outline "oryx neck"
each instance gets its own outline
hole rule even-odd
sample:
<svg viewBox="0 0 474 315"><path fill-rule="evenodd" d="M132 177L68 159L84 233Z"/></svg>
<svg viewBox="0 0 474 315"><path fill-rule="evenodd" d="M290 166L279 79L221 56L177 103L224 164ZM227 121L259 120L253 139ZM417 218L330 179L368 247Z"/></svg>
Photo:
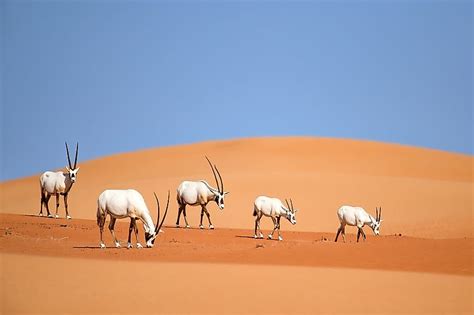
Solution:
<svg viewBox="0 0 474 315"><path fill-rule="evenodd" d="M71 179L71 177L69 173L63 173L63 175L64 175L66 179L65 184L66 184L65 191L64 193L67 194L71 189L74 183Z"/></svg>
<svg viewBox="0 0 474 315"><path fill-rule="evenodd" d="M205 180L201 180L201 182L205 184L205 185L214 196L217 196L219 193L219 191L208 184Z"/></svg>
<svg viewBox="0 0 474 315"><path fill-rule="evenodd" d="M140 219L144 224L145 231L151 234L155 232L155 227L152 218L148 215L143 215Z"/></svg>

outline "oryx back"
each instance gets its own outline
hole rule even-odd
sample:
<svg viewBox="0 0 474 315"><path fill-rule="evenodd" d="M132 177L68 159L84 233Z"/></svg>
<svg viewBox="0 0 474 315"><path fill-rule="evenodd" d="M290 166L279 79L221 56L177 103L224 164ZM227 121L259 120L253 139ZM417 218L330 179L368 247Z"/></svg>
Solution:
<svg viewBox="0 0 474 315"><path fill-rule="evenodd" d="M268 216L274 216L272 217L284 215L285 213L282 208L283 205L281 201L277 198L273 198L265 196L258 196L254 202L254 206L256 210L261 212L263 215Z"/></svg>
<svg viewBox="0 0 474 315"><path fill-rule="evenodd" d="M370 218L368 213L361 207L357 207L349 206L346 205L341 207L338 210L338 217L340 221L340 222L344 222L346 224L351 226L355 226L370 222Z"/></svg>
<svg viewBox="0 0 474 315"><path fill-rule="evenodd" d="M101 193L98 199L98 208L105 214L107 213L116 218L122 218L129 217L134 218L141 217L145 214L149 214L149 212L143 197L138 191L131 189L127 190L106 190Z"/></svg>
<svg viewBox="0 0 474 315"><path fill-rule="evenodd" d="M55 172L47 171L40 176L40 184L43 190L50 194L60 193L64 193L66 189L66 176L62 173L64 172Z"/></svg>
<svg viewBox="0 0 474 315"><path fill-rule="evenodd" d="M202 203L200 202L205 202L209 201L210 191L203 182L199 181L183 181L179 186L177 190L178 200L180 204L196 205Z"/></svg>

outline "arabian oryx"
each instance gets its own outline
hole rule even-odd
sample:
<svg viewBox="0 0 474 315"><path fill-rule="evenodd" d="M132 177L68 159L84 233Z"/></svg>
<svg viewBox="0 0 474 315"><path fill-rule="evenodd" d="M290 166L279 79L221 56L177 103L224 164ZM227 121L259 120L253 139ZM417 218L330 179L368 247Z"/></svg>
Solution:
<svg viewBox="0 0 474 315"><path fill-rule="evenodd" d="M284 206L282 202L278 199L265 196L260 196L255 199L254 206L253 216L256 216L255 223L255 231L254 238L264 238L260 228L260 220L263 215L272 218L274 224L274 228L272 232L268 235L268 239L272 239L274 233L277 228L278 230L278 238L281 242L283 239L280 233L280 222L281 216L283 216L294 225L296 224L296 219L295 214L298 210L293 208L293 204L290 198L290 203L285 199L287 207ZM257 233L257 228L259 231L259 236Z"/></svg>
<svg viewBox="0 0 474 315"><path fill-rule="evenodd" d="M225 192L222 178L217 166L212 164L208 158L206 157L215 178L217 189L209 185L205 180L195 181L183 181L179 186L177 190L178 214L176 223L176 227L179 227L179 223L181 214L183 212L186 228L190 228L186 216L186 205L195 206L201 206L200 229L204 228L202 223L204 212L207 216L210 229L215 229L211 221L209 212L206 207L210 201L215 201L222 211L224 208L224 197L230 192Z"/></svg>
<svg viewBox="0 0 474 315"><path fill-rule="evenodd" d="M103 241L103 231L107 215L110 215L109 229L112 235L116 247L120 248L121 246L114 233L114 226L117 219L130 218L130 222L127 248L132 248L131 237L132 230L135 230L136 244L137 248L143 247L138 240L138 230L136 222L138 218L142 222L145 232L145 236L146 246L149 248L153 247L156 238L166 217L168 210L170 194L168 190L168 198L165 213L160 224L160 206L158 198L154 192L154 195L156 200L158 212L156 227L153 222L152 218L142 195L138 191L131 189L126 190L106 190L100 194L98 200L97 217L97 221L100 231L100 248L106 247Z"/></svg>
<svg viewBox="0 0 474 315"><path fill-rule="evenodd" d="M52 194L56 196L56 212L55 217L58 218L59 199L59 195L64 195L64 203L67 219L71 219L68 210L68 195L72 187L76 180L77 174L79 167L77 167L78 147L78 143L76 144L76 148L74 166L72 166L69 154L69 151L67 143L65 143L68 162L69 167L66 165L67 172L54 172L48 171L42 174L40 177L41 203L39 216L43 216L43 204L45 204L48 217L52 217L49 208L49 200Z"/></svg>
<svg viewBox="0 0 474 315"><path fill-rule="evenodd" d="M376 207L376 219L369 214L361 207L343 206L337 212L340 223L335 240L336 243L339 235L342 231L343 240L345 243L345 226L348 225L353 226L357 226L358 230L357 237L357 242L359 242L360 235L362 234L364 240L367 238L363 230L363 227L368 224L373 231L375 235L379 235L379 231L382 220L381 217L381 206L378 210Z"/></svg>

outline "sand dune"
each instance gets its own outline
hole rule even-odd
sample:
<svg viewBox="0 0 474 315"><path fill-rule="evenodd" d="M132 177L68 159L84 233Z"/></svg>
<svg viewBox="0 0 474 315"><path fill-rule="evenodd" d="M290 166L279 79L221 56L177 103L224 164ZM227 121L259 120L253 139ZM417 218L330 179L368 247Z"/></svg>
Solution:
<svg viewBox="0 0 474 315"><path fill-rule="evenodd" d="M473 157L433 150L372 142L321 138L257 138L203 143L147 150L111 156L79 163L81 167L77 184L73 188L69 202L73 217L91 219L95 217L97 196L106 188L134 188L142 192L149 206L154 208L152 192L156 191L163 199L168 189L172 191L172 205L166 224L172 225L176 219L175 189L182 180L203 178L213 183L212 175L204 158L206 154L218 165L223 175L226 187L231 192L226 201L226 209L220 212L215 205L210 205L212 218L216 227L239 228L253 228L252 206L254 198L260 194L292 198L299 209L297 226L284 227L294 231L336 232L338 222L335 214L338 207L344 204L361 205L373 213L376 206L382 206L384 219L382 234L399 234L429 238L471 237L473 228ZM0 183L0 189L2 194L1 213L37 213L39 208L39 188L38 175ZM198 226L200 209L192 208L187 212L192 225ZM60 215L65 216L61 202ZM266 227L271 226L267 220Z"/></svg>
<svg viewBox="0 0 474 315"><path fill-rule="evenodd" d="M39 209L39 175L1 183L0 226L1 290L0 313L319 313L442 313L471 314L474 310L472 302L473 290L473 157L432 150L373 142L311 138L262 138L213 142L146 150L80 162L79 179L68 199L74 220L40 218L35 216ZM165 233L160 235L153 249L133 250L109 248L101 251L98 247L98 231L94 221L97 197L105 188L134 188L141 191L156 217L152 192L156 191L163 201L169 188L172 192L171 210L165 223ZM203 156L209 155L222 172L227 190L231 191L223 212L214 205L209 206L216 230L180 229L173 228L176 217L175 190L181 180L203 178L213 183L212 174ZM295 227L282 221L283 242L251 239L253 225L252 206L254 198L260 194L292 198L299 210ZM368 236L367 242L356 244L354 234L348 235L348 243L332 243L338 224L335 211L343 204L361 205L373 213L375 206L383 206L382 237ZM195 228L199 222L199 208L189 208L188 219ZM126 240L127 222L117 224L119 239ZM267 219L262 226L267 230L272 226ZM106 242L111 247L111 237L107 231ZM62 202L59 214L64 217Z"/></svg>

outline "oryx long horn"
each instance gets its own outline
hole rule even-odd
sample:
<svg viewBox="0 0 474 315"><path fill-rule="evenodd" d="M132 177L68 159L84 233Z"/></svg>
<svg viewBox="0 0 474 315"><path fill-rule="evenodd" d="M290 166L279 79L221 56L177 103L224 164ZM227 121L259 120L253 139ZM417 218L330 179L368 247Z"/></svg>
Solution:
<svg viewBox="0 0 474 315"><path fill-rule="evenodd" d="M71 169L73 169L71 163L69 152L68 146L67 142L65 142L67 157L70 170Z"/></svg>
<svg viewBox="0 0 474 315"><path fill-rule="evenodd" d="M167 214L169 206L170 192L169 190L168 192L167 204L166 206L165 213L161 221L161 223L159 223L160 215L160 207L158 198L155 192L154 193L155 198L157 203L158 210L158 214L156 226L155 231L156 235L160 230L163 224Z"/></svg>
<svg viewBox="0 0 474 315"><path fill-rule="evenodd" d="M287 207L290 211L291 209L291 208L287 199L285 197L285 201L287 205Z"/></svg>
<svg viewBox="0 0 474 315"><path fill-rule="evenodd" d="M294 209L293 205L292 200L290 197L291 209L294 213Z"/></svg>
<svg viewBox="0 0 474 315"><path fill-rule="evenodd" d="M214 165L215 170L216 170L221 183L220 192L223 193L224 193L224 186L222 178L220 173L216 165Z"/></svg>
<svg viewBox="0 0 474 315"><path fill-rule="evenodd" d="M74 164L74 168L75 170L77 165L78 151L78 143L77 141L76 146L75 159Z"/></svg>
<svg viewBox="0 0 474 315"><path fill-rule="evenodd" d="M156 230L157 231L160 231L156 229L158 228L158 223L160 223L160 202L157 197L155 192L153 192L153 195L155 195L156 204L158 208L158 217L156 219L155 232L156 234Z"/></svg>
<svg viewBox="0 0 474 315"><path fill-rule="evenodd" d="M216 171L215 171L213 166L211 162L207 156L204 157L207 159L207 160L210 166L214 176L218 190L219 190L220 186L216 175Z"/></svg>
<svg viewBox="0 0 474 315"><path fill-rule="evenodd" d="M380 206L379 208L379 222L381 219L381 212L382 208Z"/></svg>

